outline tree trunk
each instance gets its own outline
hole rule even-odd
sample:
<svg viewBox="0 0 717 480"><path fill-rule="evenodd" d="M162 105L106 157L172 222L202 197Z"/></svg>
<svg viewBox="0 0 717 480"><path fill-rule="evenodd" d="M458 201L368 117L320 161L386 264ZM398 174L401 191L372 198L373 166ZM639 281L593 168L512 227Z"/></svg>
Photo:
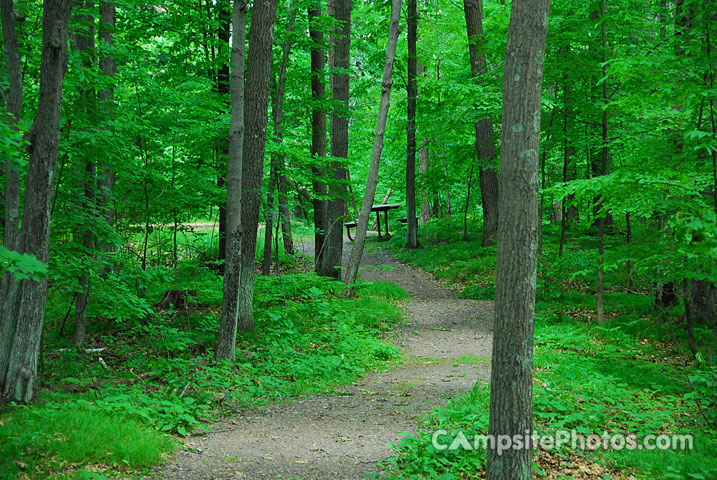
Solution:
<svg viewBox="0 0 717 480"><path fill-rule="evenodd" d="M385 62L383 71L381 95L370 164L365 193L362 202L359 219L356 231L356 238L353 244L344 278L344 282L350 287L346 292L347 296L352 294L351 286L355 284L364 247L369 219L378 181L378 175L390 100L393 66L395 58L399 31L399 22L401 10L401 0L392 0L390 23Z"/></svg>
<svg viewBox="0 0 717 480"><path fill-rule="evenodd" d="M484 232L482 240L482 246L489 246L495 244L498 225L498 183L497 172L495 168L495 150L493 140L494 129L489 115L475 123L476 139L476 147L479 164L479 179L481 187L481 191L484 225ZM471 71L475 83L481 84L480 76L486 71L487 63L485 54L482 50L483 36L482 17L483 19L482 0L464 0L464 8L468 39Z"/></svg>
<svg viewBox="0 0 717 480"><path fill-rule="evenodd" d="M502 114L499 197L499 217L494 335L492 355L489 435L495 438L532 436L533 330L537 268L538 228L538 178L542 77L549 8L549 0L513 0L506 50ZM512 448L501 452L494 446L488 450L486 480L526 480L532 477L532 446L530 441L522 448Z"/></svg>
<svg viewBox="0 0 717 480"><path fill-rule="evenodd" d="M241 247L242 252L239 297L238 327L240 331L252 331L254 327L253 322L253 283L258 221L261 198L261 187L263 172L271 72L273 35L277 6L277 0L266 0L254 3L252 14L247 62L245 114L246 121L244 137L244 150L242 170L241 215L242 232Z"/></svg>
<svg viewBox="0 0 717 480"><path fill-rule="evenodd" d="M417 90L417 27L418 21L417 0L408 0L408 11L407 15L408 29L408 70L407 93L407 151L406 174L406 201L407 223L407 248L418 248L416 213L415 176L416 162L416 126Z"/></svg>
<svg viewBox="0 0 717 480"><path fill-rule="evenodd" d="M99 60L101 74L109 79L113 80L117 71L116 61L110 52L114 43L113 38L116 21L116 12L113 0L100 0L99 5L100 17L99 36L102 40L101 44ZM110 225L114 224L114 209L110 201L111 193L114 187L116 175L109 163L101 164L101 170L97 180L98 194L99 192L98 206L106 222ZM107 124L114 123L114 90L111 86L98 91L99 107ZM111 129L113 127L105 127Z"/></svg>
<svg viewBox="0 0 717 480"><path fill-rule="evenodd" d="M607 172L608 157L609 153L608 146L608 108L609 100L607 90L607 47L605 23L605 11L606 9L605 0L602 0L600 8L601 15L602 57L602 73L604 81L602 83L603 103L601 129L601 148L600 175L604 176ZM600 212L600 216L598 222L598 259L597 282L597 322L601 324L604 320L604 293L603 280L604 274L603 270L604 258L604 233L605 229L607 212ZM601 197L598 209L603 210L604 205Z"/></svg>
<svg viewBox="0 0 717 480"><path fill-rule="evenodd" d="M45 0L44 5L42 27L42 46L38 108L36 117L29 134L29 164L23 206L22 228L19 241L20 253L35 255L42 263L47 263L49 258L50 220L51 200L59 146L59 128L62 97L62 86L67 63L68 22L72 5L72 0ZM2 322L0 328L0 403L8 401L29 402L35 398L38 376L37 369L46 300L47 278L37 281L29 279L11 281L8 297L4 298Z"/></svg>
<svg viewBox="0 0 717 480"><path fill-rule="evenodd" d="M308 10L309 24L309 32L311 40L311 51L310 55L311 69L312 114L311 121L312 138L311 145L311 155L314 159L312 165L312 177L313 195L312 202L314 210L315 252L314 258L315 264L315 271L320 275L329 275L323 258L325 251L324 244L328 228L328 216L327 187L325 169L323 162L326 156L327 144L327 130L326 111L324 105L326 98L324 67L325 63L324 37L320 23L322 19L321 0L314 0Z"/></svg>
<svg viewBox="0 0 717 480"><path fill-rule="evenodd" d="M230 120L228 161L227 168L227 220L228 246L224 269L222 311L215 352L215 360L234 360L235 350L239 299L242 268L243 228L242 195L243 153L245 129L244 90L246 15L247 2L236 0L233 7L232 20L231 70L230 77Z"/></svg>
<svg viewBox="0 0 717 480"><path fill-rule="evenodd" d="M267 205L265 217L265 228L264 251L262 266L262 274L266 275L270 274L272 236L274 217L274 192L276 188L280 199L283 191L279 188L280 182L278 169L280 164L284 165L283 155L274 153L271 157L270 164L270 173L269 188L267 194ZM283 135L281 126L283 115L283 106L288 62L293 42L289 39L284 41L278 76L274 86L274 93L272 97L272 109L274 136L274 142L279 146L283 140ZM282 220L282 228L287 227L283 231L285 248L290 255L293 251L293 242L291 238L290 222ZM286 32L292 32L296 14L296 10L292 10ZM290 249L286 249L287 235Z"/></svg>
<svg viewBox="0 0 717 480"><path fill-rule="evenodd" d="M337 24L332 40L334 45L330 63L332 92L332 97L336 104L330 115L331 155L334 159L342 158L344 163L348 160L349 137L349 80L350 56L351 12L351 0L335 0L333 6L333 14ZM347 210L347 188L348 172L343 161L332 161L330 170L333 174L329 189L328 222L329 226L325 242L324 258L327 275L337 279L341 278L341 267L343 252L343 223Z"/></svg>
<svg viewBox="0 0 717 480"><path fill-rule="evenodd" d="M82 245L81 254L84 266L83 273L78 279L79 289L76 293L74 328L72 341L75 346L79 346L84 342L86 333L86 314L91 295L89 272L94 255L95 238L92 229L86 226L76 233L74 241ZM80 0L76 2L81 12L77 15L78 30L72 34L72 48L82 56L82 67L88 71L94 67L95 43L94 18L86 13L94 9L94 0ZM88 156L85 160L84 174L80 174L83 197L79 208L92 213L96 204L96 167L93 159ZM86 117L87 127L91 128L97 123L96 112L96 99L94 90L91 85L80 85L81 109Z"/></svg>

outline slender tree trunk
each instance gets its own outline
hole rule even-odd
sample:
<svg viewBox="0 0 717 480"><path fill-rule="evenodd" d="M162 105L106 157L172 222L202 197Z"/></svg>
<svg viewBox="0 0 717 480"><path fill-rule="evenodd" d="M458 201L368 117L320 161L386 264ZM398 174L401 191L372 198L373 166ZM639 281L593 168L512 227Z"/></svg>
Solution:
<svg viewBox="0 0 717 480"><path fill-rule="evenodd" d="M233 5L232 20L231 70L230 77L230 111L229 152L227 168L227 218L228 246L224 269L222 311L215 352L215 360L234 360L235 350L242 264L242 254L244 230L242 221L243 157L245 130L244 89L246 22L247 1L236 0Z"/></svg>
<svg viewBox="0 0 717 480"><path fill-rule="evenodd" d="M471 190L473 176L474 170L474 166L472 163L467 184L467 192L465 205L464 212L464 223L463 240L466 241L468 240L468 229L467 225L468 223L467 219L470 202Z"/></svg>
<svg viewBox="0 0 717 480"><path fill-rule="evenodd" d="M407 93L407 151L406 174L407 245L407 248L418 248L416 213L415 177L416 161L416 126L417 90L417 27L418 21L417 0L408 0L408 12L407 16L408 28L408 70Z"/></svg>
<svg viewBox="0 0 717 480"><path fill-rule="evenodd" d="M493 139L494 132L491 118L488 116L475 123L476 139L476 147L479 164L479 180L481 187L481 191L484 225L484 232L482 240L482 246L489 246L495 244L498 225L498 183L497 172L495 168L495 149ZM464 0L464 8L468 39L471 68L471 73L477 85L481 83L480 76L487 70L487 62L485 54L482 50L483 38L482 13L482 0Z"/></svg>
<svg viewBox="0 0 717 480"><path fill-rule="evenodd" d="M218 59L223 57L222 49L229 48L232 13L231 1L227 0L206 0L207 16L211 18L211 9L215 8L216 12L215 18L219 25L217 30L218 44L218 56L212 43L212 68L217 65ZM228 222L226 210L226 204L219 206L219 219L218 238L219 254L218 258L220 272L224 271L225 263L221 263L226 257ZM230 67L228 62L222 60L220 65L217 69L215 79L215 92L223 97L230 95ZM217 177L217 187L226 188L226 180L223 170L223 165L225 158L228 163L228 142L225 136L224 138L218 138L215 153L220 172Z"/></svg>
<svg viewBox="0 0 717 480"><path fill-rule="evenodd" d="M348 160L349 136L349 84L351 17L351 0L333 0L333 16L337 23L332 40L334 45L330 63L332 97L336 104L330 115L331 155L333 159L345 159L341 161L331 160L332 181L329 187L328 222L329 226L325 243L324 257L327 275L337 279L341 278L341 267L343 252L343 223L347 210L347 191L348 171L344 162Z"/></svg>
<svg viewBox="0 0 717 480"><path fill-rule="evenodd" d="M101 39L101 44L99 61L101 74L106 77L110 83L115 77L117 70L116 62L110 51L114 43L113 38L116 21L116 12L113 0L100 0L100 18L99 35ZM97 179L99 197L98 205L107 224L113 225L115 213L110 200L112 191L114 187L116 175L110 164L106 163L101 165L100 173ZM111 86L98 91L99 107L107 124L111 124L114 120L115 113L114 100L114 90ZM113 127L106 127L111 131ZM110 246L104 250L111 250Z"/></svg>
<svg viewBox="0 0 717 480"><path fill-rule="evenodd" d="M602 83L603 103L601 129L601 138L602 142L601 151L600 173L601 177L607 174L608 153L608 108L609 101L607 89L607 47L605 23L606 1L601 0L601 14L602 20L601 25L602 47L602 73L604 81ZM601 324L604 320L604 293L603 278L604 274L603 270L604 258L604 235L607 212L601 212L598 222L598 259L597 282L597 322ZM599 209L602 210L604 206L602 197L599 204Z"/></svg>
<svg viewBox="0 0 717 480"><path fill-rule="evenodd" d="M495 315L492 361L489 434L494 438L529 438L532 434L533 331L537 275L538 219L538 180L542 77L549 8L549 0L513 0L506 50L502 114L499 197L499 215ZM495 445L487 450L486 480L529 480L532 476L532 446L529 440L523 448L513 448L500 452Z"/></svg>
<svg viewBox="0 0 717 480"><path fill-rule="evenodd" d="M240 331L252 331L254 327L253 322L253 283L258 221L261 198L261 187L263 172L271 73L273 35L277 6L277 0L266 0L254 3L250 28L249 49L247 60L244 149L242 170L241 215L242 232L241 247L241 275L239 291L239 302L238 327Z"/></svg>
<svg viewBox="0 0 717 480"><path fill-rule="evenodd" d="M274 210L274 192L279 185L278 165L284 163L283 155L274 153L271 157L269 187L267 194L267 205L265 215L265 226L264 251L262 265L262 275L270 274L273 226L275 214ZM284 139L281 126L283 115L283 107L285 86L287 75L287 67L293 42L289 39L284 41L278 76L278 80L272 79L274 93L272 97L272 110L274 134L274 142L279 146ZM288 254L292 253L293 245L290 226L288 222L281 221L282 226L288 223L288 230L284 236L285 243L287 234L292 250L287 250ZM291 10L287 32L292 32L296 14L296 10ZM279 196L283 195L280 190Z"/></svg>
<svg viewBox="0 0 717 480"><path fill-rule="evenodd" d="M352 295L351 287L355 284L364 247L369 219L378 181L378 174L390 101L393 68L396 52L399 30L399 22L401 10L401 0L392 0L392 4L386 55L382 80L382 88L374 140L365 193L363 199L355 238L344 277L344 283L350 287L346 291L346 295Z"/></svg>
<svg viewBox="0 0 717 480"><path fill-rule="evenodd" d="M327 127L326 112L324 104L326 96L324 68L325 64L324 36L320 23L322 18L321 5L321 0L314 0L308 10L309 24L309 32L311 40L311 88L313 104L312 108L311 127L312 132L311 155L314 159L312 165L312 177L313 195L312 202L314 210L315 245L315 272L321 275L329 275L323 258L325 251L324 244L328 228L328 217L327 186L324 162L327 149Z"/></svg>
<svg viewBox="0 0 717 480"><path fill-rule="evenodd" d="M29 135L29 167L23 203L22 228L19 243L19 252L34 255L43 263L47 263L49 258L50 220L51 200L59 146L59 128L62 99L62 87L67 61L68 24L72 5L72 0L46 0L44 4L42 26L42 46L39 97L37 114ZM36 398L38 374L37 370L47 291L47 278L37 281L31 279L13 280L3 304L4 313L0 327L0 404L7 401L28 402Z"/></svg>
<svg viewBox="0 0 717 480"><path fill-rule="evenodd" d="M430 158L428 147L429 143L428 139L424 139L419 154L419 174L422 178L427 173L429 165L429 156ZM421 196L422 200L420 210L420 225L426 225L430 219L431 215L431 209L429 197L429 193L426 191L422 191Z"/></svg>
<svg viewBox="0 0 717 480"><path fill-rule="evenodd" d="M89 272L94 255L95 238L92 229L86 226L75 234L75 242L82 244L83 273L78 279L79 289L76 293L73 344L77 346L84 342L86 333L86 320L87 309L91 296L91 290ZM95 47L95 38L94 17L85 13L94 9L94 0L79 0L75 2L81 13L77 15L78 30L72 34L73 51L79 52L82 57L82 67L88 71L94 67ZM81 174L83 195L80 207L91 215L96 203L96 169L94 161L89 155L85 160L84 174ZM88 126L97 124L96 111L96 98L94 90L91 85L81 85L80 102Z"/></svg>

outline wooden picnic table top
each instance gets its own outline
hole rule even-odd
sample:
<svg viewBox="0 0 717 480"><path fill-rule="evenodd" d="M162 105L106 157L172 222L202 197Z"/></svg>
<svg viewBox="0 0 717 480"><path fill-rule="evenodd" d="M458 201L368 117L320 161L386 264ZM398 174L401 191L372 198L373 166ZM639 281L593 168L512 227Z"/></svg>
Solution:
<svg viewBox="0 0 717 480"><path fill-rule="evenodd" d="M393 204L383 204L373 205L371 210L374 212L387 211L393 209L397 209L403 206L403 204L399 203L395 203Z"/></svg>

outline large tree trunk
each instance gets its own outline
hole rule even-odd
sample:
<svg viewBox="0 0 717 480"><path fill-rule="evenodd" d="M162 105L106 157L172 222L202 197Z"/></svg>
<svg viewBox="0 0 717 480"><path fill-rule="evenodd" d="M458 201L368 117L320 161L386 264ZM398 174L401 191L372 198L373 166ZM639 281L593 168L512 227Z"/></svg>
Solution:
<svg viewBox="0 0 717 480"><path fill-rule="evenodd" d="M549 7L549 0L513 0L506 50L502 114L499 197L499 218L494 335L492 355L489 435L495 438L532 436L533 329L537 275L538 227L538 179L542 76ZM486 480L529 480L532 476L532 444L528 442L522 449L512 448L501 452L494 446L488 449Z"/></svg>
<svg viewBox="0 0 717 480"><path fill-rule="evenodd" d="M408 12L407 16L408 28L408 70L407 93L407 150L406 173L406 200L407 222L407 248L418 248L416 211L415 175L416 163L416 120L415 122L417 103L417 27L418 21L417 0L408 0Z"/></svg>
<svg viewBox="0 0 717 480"><path fill-rule="evenodd" d="M329 276L324 259L325 250L324 245L328 228L328 217L327 186L325 170L323 163L326 156L327 146L327 123L325 105L326 93L324 72L325 60L324 37L320 23L322 19L321 0L314 0L308 10L309 24L309 32L311 40L311 90L313 103L311 121L312 138L311 143L311 155L314 159L312 165L312 179L313 193L312 202L314 210L315 252L314 256L316 273Z"/></svg>
<svg viewBox="0 0 717 480"><path fill-rule="evenodd" d="M498 225L498 180L495 166L495 154L492 119L488 116L475 123L476 141L476 148L479 164L479 178L481 189L484 229L482 241L482 246L487 246L495 244ZM464 0L464 8L469 46L469 51L472 75L476 83L481 83L480 77L485 71L487 67L486 55L482 50L483 36L482 17L483 19L482 0Z"/></svg>
<svg viewBox="0 0 717 480"><path fill-rule="evenodd" d="M401 0L392 0L387 48L382 80L382 89L380 99L379 108L365 193L362 202L355 238L344 277L344 281L350 288L346 291L348 295L352 293L351 286L355 284L365 243L367 229L378 181L378 175L390 100L393 67L395 58L399 31L399 22L401 6Z"/></svg>
<svg viewBox="0 0 717 480"><path fill-rule="evenodd" d="M334 0L333 15L337 23L333 38L334 45L330 64L332 93L333 99L337 104L331 112L330 121L331 143L331 157L348 160L349 134L349 84L350 54L351 8L351 0ZM329 189L328 222L329 226L325 242L324 258L327 275L337 279L341 278L341 267L343 251L343 223L347 210L347 193L346 184L348 173L345 164L340 161L331 161L332 180Z"/></svg>
<svg viewBox="0 0 717 480"><path fill-rule="evenodd" d="M244 136L245 132L244 97L245 44L246 36L246 1L235 0L233 8L232 19L231 70L230 79L230 111L229 152L227 168L227 200L226 204L227 224L227 247L224 271L222 311L215 352L215 360L234 360L242 262L243 233L242 224L242 181Z"/></svg>
<svg viewBox="0 0 717 480"><path fill-rule="evenodd" d="M244 139L244 150L242 171L241 214L242 231L241 246L241 275L239 291L239 300L238 327L240 331L252 331L254 327L253 320L253 288L256 245L261 193L270 89L273 35L277 6L277 0L267 0L254 3L252 14L247 62L245 114L246 121Z"/></svg>
<svg viewBox="0 0 717 480"><path fill-rule="evenodd" d="M19 243L21 253L35 255L42 263L47 263L49 258L50 218L52 193L59 146L59 128L62 97L62 86L67 63L68 24L73 0L46 0L44 4L39 99L37 114L29 135L29 149L30 157L23 206L22 228ZM2 305L4 313L0 322L0 403L8 401L29 402L35 398L38 375L37 369L46 300L47 278L37 281L29 279L11 281L9 292Z"/></svg>
<svg viewBox="0 0 717 480"><path fill-rule="evenodd" d="M74 241L82 245L81 255L84 263L83 273L78 279L79 289L76 293L74 328L72 342L77 346L84 342L86 333L86 319L87 309L91 296L89 271L94 255L95 237L92 230L86 226L74 235ZM72 48L82 56L82 67L88 71L93 68L95 60L95 32L93 16L86 14L94 9L94 0L80 0L76 2L80 12L76 17L78 28L72 35ZM83 195L79 208L89 212L94 210L96 202L96 170L94 159L89 155L85 159L84 174L79 174L82 179L81 184ZM97 123L96 112L96 95L91 85L81 85L80 98L81 109L85 115L86 127L91 128Z"/></svg>

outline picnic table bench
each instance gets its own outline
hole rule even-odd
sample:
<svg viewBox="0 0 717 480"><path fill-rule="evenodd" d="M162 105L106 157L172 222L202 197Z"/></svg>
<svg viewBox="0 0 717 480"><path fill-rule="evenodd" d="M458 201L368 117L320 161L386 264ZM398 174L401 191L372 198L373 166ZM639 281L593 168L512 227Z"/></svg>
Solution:
<svg viewBox="0 0 717 480"><path fill-rule="evenodd" d="M401 208L404 204L393 203L395 204L381 204L373 205L371 209L372 212L376 212L376 217L378 228L378 234L379 238L382 238L381 227L381 220L380 216L381 212L384 212L384 223L387 238L390 234L389 232L388 213L391 210ZM347 230L347 235L349 240L353 241L351 234L351 228L357 228L357 221L351 221L344 224Z"/></svg>

